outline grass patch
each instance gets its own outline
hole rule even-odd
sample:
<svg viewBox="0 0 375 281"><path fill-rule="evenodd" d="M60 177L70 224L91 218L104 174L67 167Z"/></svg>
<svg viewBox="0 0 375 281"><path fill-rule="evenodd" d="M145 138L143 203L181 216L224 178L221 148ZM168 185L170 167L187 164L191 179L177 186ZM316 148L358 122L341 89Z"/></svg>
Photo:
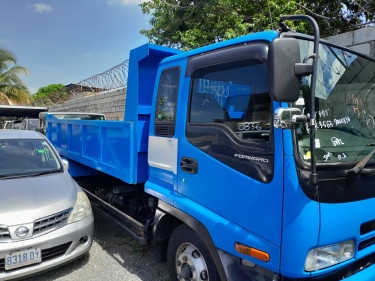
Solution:
<svg viewBox="0 0 375 281"><path fill-rule="evenodd" d="M144 256L145 252L146 252L146 248L142 245L141 245L131 237L128 235L123 235L121 242L129 246L134 253L139 254L143 256Z"/></svg>

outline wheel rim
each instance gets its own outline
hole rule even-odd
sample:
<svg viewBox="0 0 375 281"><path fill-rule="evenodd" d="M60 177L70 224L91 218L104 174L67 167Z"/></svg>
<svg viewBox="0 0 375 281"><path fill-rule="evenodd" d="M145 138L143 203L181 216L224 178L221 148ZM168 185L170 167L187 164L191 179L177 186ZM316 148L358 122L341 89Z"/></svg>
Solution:
<svg viewBox="0 0 375 281"><path fill-rule="evenodd" d="M198 249L193 245L189 243L182 243L178 248L176 254L176 271L178 280L187 281L198 281L202 280L206 281L209 280L208 269L204 258Z"/></svg>

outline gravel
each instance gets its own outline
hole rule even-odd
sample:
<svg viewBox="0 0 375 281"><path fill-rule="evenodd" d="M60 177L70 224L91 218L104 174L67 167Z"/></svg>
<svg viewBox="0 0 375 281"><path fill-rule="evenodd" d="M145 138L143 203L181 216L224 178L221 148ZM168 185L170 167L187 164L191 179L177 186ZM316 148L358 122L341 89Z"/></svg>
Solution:
<svg viewBox="0 0 375 281"><path fill-rule="evenodd" d="M94 280L123 281L169 281L166 263L158 263L155 259L155 249L151 246L142 247L122 230L114 223L110 221L94 208L95 221L94 240L92 247L88 254L64 266L63 266L22 280L37 281L47 281L51 280L68 281Z"/></svg>

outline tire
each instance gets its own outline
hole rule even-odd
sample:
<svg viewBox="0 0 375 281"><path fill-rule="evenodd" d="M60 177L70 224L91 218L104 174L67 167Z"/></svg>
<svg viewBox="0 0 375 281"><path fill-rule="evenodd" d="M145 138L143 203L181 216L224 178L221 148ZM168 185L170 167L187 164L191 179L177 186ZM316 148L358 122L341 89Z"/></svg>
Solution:
<svg viewBox="0 0 375 281"><path fill-rule="evenodd" d="M179 226L173 231L168 244L167 256L169 276L171 281L220 281L218 274L213 261L205 244L191 228L184 224Z"/></svg>

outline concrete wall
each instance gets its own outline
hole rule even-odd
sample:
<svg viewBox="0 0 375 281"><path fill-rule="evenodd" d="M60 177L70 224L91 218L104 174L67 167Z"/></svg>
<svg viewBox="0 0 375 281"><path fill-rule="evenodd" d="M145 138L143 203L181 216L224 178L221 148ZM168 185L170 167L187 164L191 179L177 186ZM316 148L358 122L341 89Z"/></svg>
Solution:
<svg viewBox="0 0 375 281"><path fill-rule="evenodd" d="M64 103L55 105L48 108L48 111L52 112L56 111L61 112L80 112L103 113L106 115L106 119L109 120L121 121L124 120L125 105L126 99L126 89L121 89L105 92L99 94L86 97L74 98Z"/></svg>
<svg viewBox="0 0 375 281"><path fill-rule="evenodd" d="M375 26L372 26L357 30L348 32L341 34L333 36L327 38L327 40L333 43L347 47L361 53L371 56L375 58Z"/></svg>

